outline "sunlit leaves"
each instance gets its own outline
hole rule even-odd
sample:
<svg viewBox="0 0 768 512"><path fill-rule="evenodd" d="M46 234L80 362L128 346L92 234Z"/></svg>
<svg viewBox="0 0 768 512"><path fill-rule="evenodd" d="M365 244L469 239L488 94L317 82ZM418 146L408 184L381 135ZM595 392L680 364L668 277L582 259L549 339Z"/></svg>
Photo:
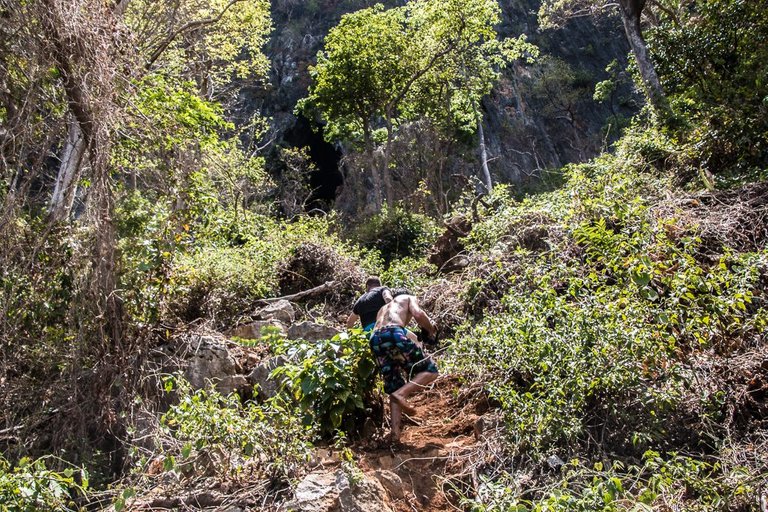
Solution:
<svg viewBox="0 0 768 512"><path fill-rule="evenodd" d="M388 123L398 124L423 116L471 131L475 129L477 103L490 89L500 67L510 60L535 54L536 50L522 38L498 42L494 26L500 21L498 4L491 0L456 1L452 0L420 0L402 7L385 10L381 5L344 16L339 24L327 35L324 51L319 54L317 64L312 70L313 83L310 89L310 96L300 105L300 109L317 109L327 122L326 137L330 139L358 139L365 132Z"/></svg>

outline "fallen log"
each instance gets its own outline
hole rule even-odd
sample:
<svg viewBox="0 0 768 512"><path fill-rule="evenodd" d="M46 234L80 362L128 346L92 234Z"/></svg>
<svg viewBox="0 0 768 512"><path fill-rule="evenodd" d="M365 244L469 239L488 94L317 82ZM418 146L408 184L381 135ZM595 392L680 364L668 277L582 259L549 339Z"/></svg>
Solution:
<svg viewBox="0 0 768 512"><path fill-rule="evenodd" d="M282 300L285 300L293 302L319 295L333 290L338 287L338 282L334 280L332 281L328 281L320 285L310 289L301 291L296 293L279 297L268 298L257 301L257 305L265 305Z"/></svg>

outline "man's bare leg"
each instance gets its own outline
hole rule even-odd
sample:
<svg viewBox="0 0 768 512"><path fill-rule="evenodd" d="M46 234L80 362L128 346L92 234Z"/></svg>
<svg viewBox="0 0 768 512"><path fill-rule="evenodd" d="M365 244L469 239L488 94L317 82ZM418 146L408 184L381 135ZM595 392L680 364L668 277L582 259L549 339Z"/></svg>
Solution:
<svg viewBox="0 0 768 512"><path fill-rule="evenodd" d="M392 426L393 440L399 440L401 415L403 411L409 414L415 414L415 409L408 403L407 398L413 393L422 389L438 377L438 373L426 372L421 372L410 381L390 395L390 405L392 417Z"/></svg>
<svg viewBox="0 0 768 512"><path fill-rule="evenodd" d="M402 410L399 403L390 395L391 428L391 440L394 444L400 441L401 426Z"/></svg>

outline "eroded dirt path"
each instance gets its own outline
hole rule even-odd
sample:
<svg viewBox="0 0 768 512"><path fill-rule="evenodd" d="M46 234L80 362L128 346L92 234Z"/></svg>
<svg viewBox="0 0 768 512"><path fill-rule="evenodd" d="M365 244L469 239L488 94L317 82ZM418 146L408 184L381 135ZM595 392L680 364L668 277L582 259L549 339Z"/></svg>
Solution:
<svg viewBox="0 0 768 512"><path fill-rule="evenodd" d="M405 418L401 445L395 447L383 445L375 448L360 448L358 466L367 474L376 478L383 483L392 499L391 506L395 511L440 511L461 509L456 493L452 489L465 483L466 464L471 458L476 446L475 424L479 416L488 410L488 404L479 387L468 386L452 376L442 376L426 390L411 397L410 402L418 411L411 420Z"/></svg>

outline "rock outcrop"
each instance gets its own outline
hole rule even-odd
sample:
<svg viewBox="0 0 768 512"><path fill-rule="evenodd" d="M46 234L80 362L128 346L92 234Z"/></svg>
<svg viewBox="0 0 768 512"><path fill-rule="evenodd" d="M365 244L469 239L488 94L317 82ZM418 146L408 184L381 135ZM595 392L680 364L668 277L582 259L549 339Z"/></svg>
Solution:
<svg viewBox="0 0 768 512"><path fill-rule="evenodd" d="M340 469L330 471L326 470L319 470L311 472L299 483L294 492L294 498L279 509L283 511L312 512L384 512L392 510L388 503L387 492L377 479L364 474L356 474L352 479Z"/></svg>

